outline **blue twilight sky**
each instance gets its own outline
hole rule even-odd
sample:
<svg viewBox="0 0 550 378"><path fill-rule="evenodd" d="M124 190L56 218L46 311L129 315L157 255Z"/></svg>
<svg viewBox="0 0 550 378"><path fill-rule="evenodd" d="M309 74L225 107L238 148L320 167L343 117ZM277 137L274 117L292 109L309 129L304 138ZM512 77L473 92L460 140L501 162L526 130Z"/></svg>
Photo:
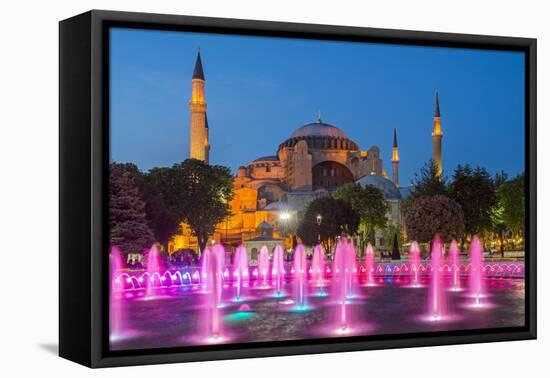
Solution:
<svg viewBox="0 0 550 378"><path fill-rule="evenodd" d="M458 163L484 166L493 174L502 169L513 175L524 171L524 53L308 40L123 29L112 29L111 34L111 161L134 162L144 171L156 166L170 166L187 158L189 153L189 109L191 78L199 46L205 73L211 148L211 163L229 166L233 170L261 156L275 154L278 146L298 127L315 121L318 108L324 121L340 128L364 150L375 144L380 147L385 170L391 175L391 152L393 128L397 128L400 157L400 182L405 186L432 154L432 133L435 90L439 89L443 137L443 167L447 178Z"/></svg>

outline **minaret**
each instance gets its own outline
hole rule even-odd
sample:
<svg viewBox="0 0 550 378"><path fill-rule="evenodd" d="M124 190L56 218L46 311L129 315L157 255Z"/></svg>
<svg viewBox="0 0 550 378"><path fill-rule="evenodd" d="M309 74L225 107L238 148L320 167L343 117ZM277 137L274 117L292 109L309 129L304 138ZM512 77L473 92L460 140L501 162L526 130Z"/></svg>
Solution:
<svg viewBox="0 0 550 378"><path fill-rule="evenodd" d="M439 103L438 92L436 92L435 102L434 119L434 126L432 134L433 148L433 159L437 168L437 172L438 176L442 176L442 142L443 134L441 130L441 126L440 113Z"/></svg>
<svg viewBox="0 0 550 378"><path fill-rule="evenodd" d="M399 187L398 172L398 167L400 160L399 158L398 147L396 130L394 127L394 136L393 141L392 156L391 160L393 167L393 182L396 187Z"/></svg>
<svg viewBox="0 0 550 378"><path fill-rule="evenodd" d="M190 120L190 158L192 158L205 161L208 165L210 147L208 137L208 127L206 113L207 105L205 99L205 93L204 89L205 81L201 58L199 49L194 69L192 80L192 95L189 103L189 107L191 115Z"/></svg>

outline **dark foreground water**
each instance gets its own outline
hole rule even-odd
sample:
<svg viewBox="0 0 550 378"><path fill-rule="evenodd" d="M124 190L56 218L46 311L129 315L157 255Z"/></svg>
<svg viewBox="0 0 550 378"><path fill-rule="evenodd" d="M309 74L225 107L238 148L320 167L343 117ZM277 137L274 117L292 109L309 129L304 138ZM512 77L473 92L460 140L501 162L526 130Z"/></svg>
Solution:
<svg viewBox="0 0 550 378"><path fill-rule="evenodd" d="M375 279L376 286L366 286L364 281L354 283L353 295L346 303L345 311L347 328L342 332L342 307L335 298L334 289L329 286L321 290L310 283L307 287L307 294L304 307L297 306L292 282L283 283L283 297L276 297L273 288L263 288L259 283L243 288L243 299L235 302L235 286L224 285L222 303L219 313L221 321L221 339L211 340L210 313L206 305L208 296L199 285L180 287L155 289L153 299L145 299L145 290L131 290L121 293L124 297L113 310L120 311L123 321L123 331L111 338L111 350L119 350L172 347L218 343L231 343L335 337L345 335L372 335L523 326L525 321L524 280L519 278L485 278L485 284L487 296L481 299L481 307L473 306L475 300L465 291L456 292L444 289L444 311L440 320L434 322L427 313L430 292L428 278L423 278L422 287L411 288L408 278L387 277ZM467 280L462 279L460 287L467 288Z"/></svg>

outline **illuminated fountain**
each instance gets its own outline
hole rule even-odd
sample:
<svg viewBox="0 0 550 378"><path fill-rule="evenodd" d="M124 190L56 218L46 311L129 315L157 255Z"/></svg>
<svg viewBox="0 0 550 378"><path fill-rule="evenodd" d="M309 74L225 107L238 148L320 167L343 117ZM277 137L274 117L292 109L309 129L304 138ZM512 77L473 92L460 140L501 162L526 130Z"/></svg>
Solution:
<svg viewBox="0 0 550 378"><path fill-rule="evenodd" d="M448 258L450 273L451 271L452 280L451 291L460 291L460 250L456 241L453 239L450 246L449 251L449 258Z"/></svg>
<svg viewBox="0 0 550 378"><path fill-rule="evenodd" d="M336 246L335 256L334 260L333 289L334 296L337 302L338 314L337 318L338 322L338 333L345 334L349 332L351 320L348 311L348 300L352 295L353 272L355 268L356 257L355 256L355 250L352 243L348 241L345 237L341 237Z"/></svg>
<svg viewBox="0 0 550 378"><path fill-rule="evenodd" d="M307 276L307 264L305 247L300 243L296 248L294 252L293 266L294 274L294 283L296 306L297 310L302 310L306 309L305 300L305 295Z"/></svg>
<svg viewBox="0 0 550 378"><path fill-rule="evenodd" d="M120 290L121 288L121 280L118 275L123 266L123 262L120 250L116 247L112 247L109 259L109 269L111 286L110 287L110 326L110 337L111 341L118 339L122 335L124 331L123 327L125 314L124 301Z"/></svg>
<svg viewBox="0 0 550 378"><path fill-rule="evenodd" d="M420 287L420 282L419 278L420 272L420 260L421 262L420 253L420 249L418 243L415 241L413 241L410 246L408 259L410 267L410 272L412 284L413 287Z"/></svg>
<svg viewBox="0 0 550 378"><path fill-rule="evenodd" d="M431 259L432 273L429 291L429 320L438 321L442 319L444 315L445 300L444 293L442 289L441 268L442 264L443 244L441 239L437 233L432 242L431 255Z"/></svg>
<svg viewBox="0 0 550 378"><path fill-rule="evenodd" d="M367 281L367 286L374 286L376 285L374 281L375 270L374 261L374 251L372 246L369 241L366 248L365 257L365 265Z"/></svg>
<svg viewBox="0 0 550 378"><path fill-rule="evenodd" d="M472 239L470 247L470 254L469 291L474 300L474 307L483 307L482 298L485 296L483 284L483 248L480 241L476 235Z"/></svg>
<svg viewBox="0 0 550 378"><path fill-rule="evenodd" d="M157 244L154 244L149 251L147 259L147 264L148 280L146 284L146 292L145 299L154 299L154 289L156 286L158 287L162 286L160 274L161 270L161 260L160 253L158 249Z"/></svg>
<svg viewBox="0 0 550 378"><path fill-rule="evenodd" d="M323 247L319 243L314 249L311 271L312 273L312 279L315 284L318 288L318 296L324 296L325 294L323 288L325 284L324 280L325 268L325 256Z"/></svg>
<svg viewBox="0 0 550 378"><path fill-rule="evenodd" d="M281 289L282 281L284 278L285 273L284 258L284 249L280 246L276 246L273 253L272 273L272 277L275 281L276 289L276 296L282 296Z"/></svg>
<svg viewBox="0 0 550 378"><path fill-rule="evenodd" d="M219 286L219 290L217 290L218 296L218 304L221 305L222 299L222 290L221 290L223 282L223 275L225 267L225 249L222 244L217 244L213 246L211 253L212 256L216 256L217 262L217 273L219 276L219 281L220 282L216 281Z"/></svg>
<svg viewBox="0 0 550 378"><path fill-rule="evenodd" d="M208 341L213 343L221 341L221 327L222 323L220 317L220 302L222 287L222 281L223 277L222 268L219 262L219 253L209 253L208 271L207 269L205 280L207 281L207 287L209 288L209 292L205 297L206 304L205 305L207 316L206 324L208 325L207 334Z"/></svg>
<svg viewBox="0 0 550 378"><path fill-rule="evenodd" d="M205 248L201 255L200 260L200 276L199 281L202 287L205 292L208 292L212 289L208 285L209 282L208 277L210 271L211 253L210 248Z"/></svg>
<svg viewBox="0 0 550 378"><path fill-rule="evenodd" d="M249 277L248 263L248 259L247 252L245 247L241 245L237 248L235 252L233 261L234 273L233 273L236 280L236 301L241 301L242 297L242 288L244 283L248 281Z"/></svg>
<svg viewBox="0 0 550 378"><path fill-rule="evenodd" d="M270 260L269 256L269 252L266 246L263 246L260 251L259 256L258 263L258 267L259 273L262 279L262 287L264 288L268 288L269 286L267 280L268 275L269 271Z"/></svg>

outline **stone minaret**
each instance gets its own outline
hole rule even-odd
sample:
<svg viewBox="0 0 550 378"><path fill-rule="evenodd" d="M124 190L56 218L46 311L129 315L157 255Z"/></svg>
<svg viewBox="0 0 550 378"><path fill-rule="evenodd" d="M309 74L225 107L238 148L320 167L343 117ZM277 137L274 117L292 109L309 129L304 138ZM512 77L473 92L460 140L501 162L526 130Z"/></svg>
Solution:
<svg viewBox="0 0 550 378"><path fill-rule="evenodd" d="M393 141L392 156L391 160L393 167L393 180L395 187L399 187L398 171L398 167L400 160L399 158L398 147L396 130L394 127L394 136Z"/></svg>
<svg viewBox="0 0 550 378"><path fill-rule="evenodd" d="M438 177L442 175L442 142L443 134L441 130L441 126L440 113L439 103L438 92L436 92L435 102L434 119L434 126L432 134L433 148L433 159L437 168Z"/></svg>
<svg viewBox="0 0 550 378"><path fill-rule="evenodd" d="M208 134L208 125L206 113L207 105L205 99L205 93L204 89L205 81L201 58L199 50L197 57L192 78L192 95L189 103L189 107L191 115L190 120L190 158L206 161L207 165L209 161L209 152L210 148Z"/></svg>

